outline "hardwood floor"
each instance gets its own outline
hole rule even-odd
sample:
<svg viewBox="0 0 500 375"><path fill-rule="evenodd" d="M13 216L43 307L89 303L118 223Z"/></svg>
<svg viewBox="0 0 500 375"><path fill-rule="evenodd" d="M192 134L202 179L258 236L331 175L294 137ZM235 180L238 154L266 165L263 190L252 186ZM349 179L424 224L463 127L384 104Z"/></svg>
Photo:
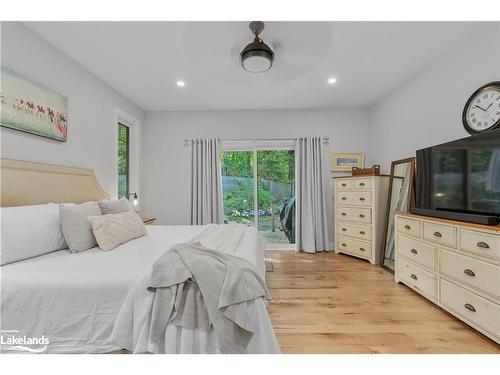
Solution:
<svg viewBox="0 0 500 375"><path fill-rule="evenodd" d="M394 283L393 275L380 267L374 266L365 261L347 256L330 253L307 254L288 251L266 251L266 257L273 261L273 272L267 272L267 282L273 298L269 310L275 331L283 353L500 353L500 346L477 332L403 285Z"/></svg>

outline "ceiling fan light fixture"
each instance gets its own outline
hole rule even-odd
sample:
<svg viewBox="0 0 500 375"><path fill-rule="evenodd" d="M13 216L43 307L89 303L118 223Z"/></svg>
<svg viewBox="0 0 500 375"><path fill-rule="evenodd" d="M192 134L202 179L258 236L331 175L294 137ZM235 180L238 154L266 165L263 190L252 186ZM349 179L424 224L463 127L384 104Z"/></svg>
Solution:
<svg viewBox="0 0 500 375"><path fill-rule="evenodd" d="M274 59L274 53L271 49L258 35L264 30L264 23L260 21L252 21L249 26L250 29L255 36L254 41L250 43L244 48L240 54L240 59L243 69L249 72L255 73L259 73L267 71L272 67Z"/></svg>

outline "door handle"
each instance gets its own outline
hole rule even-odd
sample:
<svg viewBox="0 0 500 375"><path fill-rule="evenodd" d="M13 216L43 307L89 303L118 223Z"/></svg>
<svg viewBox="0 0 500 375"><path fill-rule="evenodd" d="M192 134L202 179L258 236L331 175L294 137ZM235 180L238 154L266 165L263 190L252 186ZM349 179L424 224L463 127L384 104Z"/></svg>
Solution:
<svg viewBox="0 0 500 375"><path fill-rule="evenodd" d="M408 230L412 229L411 228L411 226L409 225L405 225L404 228Z"/></svg>
<svg viewBox="0 0 500 375"><path fill-rule="evenodd" d="M417 280L418 279L416 275L415 274L411 274L411 278L415 280Z"/></svg>
<svg viewBox="0 0 500 375"><path fill-rule="evenodd" d="M366 250L364 248L360 248L360 251L365 252Z"/></svg>
<svg viewBox="0 0 500 375"><path fill-rule="evenodd" d="M346 216L347 214L343 212L341 214L342 216Z"/></svg>
<svg viewBox="0 0 500 375"><path fill-rule="evenodd" d="M361 218L365 218L365 215L364 214L360 214L359 217Z"/></svg>
<svg viewBox="0 0 500 375"><path fill-rule="evenodd" d="M363 231L358 232L362 235L364 235L366 233Z"/></svg>
<svg viewBox="0 0 500 375"><path fill-rule="evenodd" d="M418 253L416 249L411 249L411 253L412 253L416 255Z"/></svg>
<svg viewBox="0 0 500 375"><path fill-rule="evenodd" d="M441 233L436 231L436 232L433 233L434 236L440 238L442 237L442 234Z"/></svg>
<svg viewBox="0 0 500 375"><path fill-rule="evenodd" d="M362 182L358 185L362 186L365 186L365 183Z"/></svg>
<svg viewBox="0 0 500 375"><path fill-rule="evenodd" d="M342 183L342 187L346 187L347 185L344 183Z"/></svg>
<svg viewBox="0 0 500 375"><path fill-rule="evenodd" d="M346 228L342 228L342 232L343 230L344 232L348 230Z"/></svg>
<svg viewBox="0 0 500 375"><path fill-rule="evenodd" d="M348 199L345 197L340 198L345 201L346 200Z"/></svg>
<svg viewBox="0 0 500 375"><path fill-rule="evenodd" d="M364 197L360 197L359 200L361 201L365 201L365 198Z"/></svg>
<svg viewBox="0 0 500 375"><path fill-rule="evenodd" d="M342 243L342 246L344 247L348 246L344 243Z"/></svg>

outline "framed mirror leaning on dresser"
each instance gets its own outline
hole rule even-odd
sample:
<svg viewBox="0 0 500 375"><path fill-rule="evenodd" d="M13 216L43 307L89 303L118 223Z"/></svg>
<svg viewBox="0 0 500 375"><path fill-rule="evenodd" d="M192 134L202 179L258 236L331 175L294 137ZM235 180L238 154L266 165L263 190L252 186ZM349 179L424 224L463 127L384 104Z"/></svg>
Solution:
<svg viewBox="0 0 500 375"><path fill-rule="evenodd" d="M408 158L394 161L391 164L391 168L389 184L388 197L384 235L382 250L382 266L392 272L394 272L395 251L395 212L408 212L414 201L415 181L415 157Z"/></svg>

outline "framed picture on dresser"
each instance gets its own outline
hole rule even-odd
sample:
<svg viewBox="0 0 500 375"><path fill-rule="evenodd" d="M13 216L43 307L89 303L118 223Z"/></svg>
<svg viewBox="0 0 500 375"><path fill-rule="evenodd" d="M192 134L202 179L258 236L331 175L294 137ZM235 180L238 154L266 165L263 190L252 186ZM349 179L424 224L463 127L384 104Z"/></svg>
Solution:
<svg viewBox="0 0 500 375"><path fill-rule="evenodd" d="M351 153L345 152L343 153L332 153L331 158L331 171L337 172L338 171L352 171L352 167L364 168L364 153Z"/></svg>

